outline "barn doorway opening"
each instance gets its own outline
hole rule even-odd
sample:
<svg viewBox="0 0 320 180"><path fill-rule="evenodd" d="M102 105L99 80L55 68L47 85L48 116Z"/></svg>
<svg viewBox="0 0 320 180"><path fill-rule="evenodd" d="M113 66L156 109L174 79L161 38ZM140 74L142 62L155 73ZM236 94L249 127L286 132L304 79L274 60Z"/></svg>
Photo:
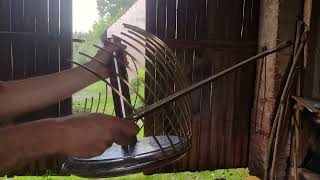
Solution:
<svg viewBox="0 0 320 180"><path fill-rule="evenodd" d="M83 64L91 60L79 53L81 52L93 56L95 55L97 48L93 47L92 44L102 46L101 39L103 34L109 37L113 34L120 35L120 31L126 31L122 24L125 23L130 24L145 29L146 19L145 13L146 7L145 8L146 0L122 0L118 1L110 0L73 0L73 37L74 41L73 46L73 57L74 61ZM73 95L73 113L90 112L96 112L111 115L115 115L113 99L111 88L106 89L106 85L103 81L99 81L80 91ZM129 82L134 88L139 90L140 94L144 95L144 86L136 79L134 75L128 72ZM136 108L142 105L132 91L131 101ZM137 69L139 76L144 78L144 71L141 69ZM143 131L138 135L143 137ZM140 126L142 127L144 123L140 122ZM129 62L129 67L134 65Z"/></svg>

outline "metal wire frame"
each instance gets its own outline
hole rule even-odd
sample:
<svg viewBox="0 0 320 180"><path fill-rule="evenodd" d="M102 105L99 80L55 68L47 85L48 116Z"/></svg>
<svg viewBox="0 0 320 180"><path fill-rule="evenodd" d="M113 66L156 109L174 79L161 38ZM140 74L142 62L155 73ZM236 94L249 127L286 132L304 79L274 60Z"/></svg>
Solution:
<svg viewBox="0 0 320 180"><path fill-rule="evenodd" d="M175 60L177 59L175 55L171 49L162 41L157 37L152 34L145 31L139 28L128 24L124 24L124 27L130 29L128 32L138 37L138 38L145 37L147 42L154 45L156 47L157 51L164 53L166 55L170 55L169 60L173 60L173 61L176 65L175 64L175 68L177 71L177 76L178 74L181 79L179 80L185 80L183 81L182 81L187 88L188 84L184 75L183 71L182 66L179 61ZM183 98L187 98L188 104L189 107L191 104L191 97L189 96ZM189 127L191 127L191 120L189 123ZM189 114L191 115L192 114L191 109L190 110ZM166 53L167 51L168 53L168 54ZM191 117L188 118L191 119ZM139 33L139 37L138 35Z"/></svg>
<svg viewBox="0 0 320 180"><path fill-rule="evenodd" d="M135 50L141 55L145 57L146 61L148 61L156 70L160 71L160 70L152 60L152 59L147 56L137 48L133 45L127 41L117 36L114 36L114 37L119 39L127 45ZM143 69L145 69L147 74L152 80L157 85L155 86L160 87L161 93L165 95L166 97L168 94L169 93L165 93L165 91L160 84L146 68ZM132 54L126 51L124 52L131 57L133 57L132 59L138 63L137 59L132 56ZM162 79L168 81L168 79L166 79L164 74L160 72L160 75ZM189 136L191 136L191 131L188 125L186 124ZM177 81L181 81L181 79L175 79L172 75L173 82ZM107 39L104 40L109 41L109 43L113 43L113 45L118 46L118 45L114 43ZM167 83L164 83L164 84L168 90L171 87L167 86ZM185 106L189 103L181 103ZM183 117L185 119L188 118L192 117L190 116L186 117ZM185 111L181 110L181 107L177 107L183 112ZM183 116L186 114L184 113L182 113ZM154 100L158 99L159 101L159 98L157 98ZM184 108L187 109L187 107ZM174 109L173 109L174 111L176 110ZM190 111L189 111L190 113L192 112ZM183 88L182 86L181 88ZM189 113L188 115L190 115ZM120 49L120 46L119 47Z"/></svg>
<svg viewBox="0 0 320 180"><path fill-rule="evenodd" d="M73 61L69 61L71 60L68 61L78 65L79 66L89 71L99 78L103 81L108 82L103 79L104 78L93 71L93 70L86 66ZM155 135L151 136L153 137L158 146L162 152L164 152L164 148L161 145L161 144ZM167 129L169 125L171 125L173 129L175 128L171 121L169 116L165 113L170 123L169 124L165 129ZM177 136L179 139L180 143L184 143L183 142L180 137L178 133L174 130ZM170 137L166 134L165 134L169 141L172 145L174 148L174 146ZM122 79L129 87L130 88L132 89L132 86L127 82L123 79ZM141 96L139 96L140 100L144 102L142 103L145 103L144 100ZM93 98L93 96L91 102L91 106L90 110L92 110ZM115 89L111 84L109 85L106 83L109 86L113 89ZM116 91L119 96L120 96L120 92L118 91ZM92 58L98 62L99 62L98 60L92 57L90 58ZM119 75L116 76L120 77ZM88 57L90 57L89 55ZM185 136L186 138L186 135Z"/></svg>
<svg viewBox="0 0 320 180"><path fill-rule="evenodd" d="M90 72L106 84L106 95L103 107L103 114L106 110L108 95L108 88L110 88L125 104L129 106L133 113L148 106L146 100L152 99L153 104L165 97L172 94L177 90L186 88L188 85L186 78L182 72L182 68L172 51L170 50L155 38L151 36L141 35L132 30L128 33L122 32L123 38L114 35L113 38L118 40L132 49L136 53L142 56L146 62L152 66L152 72L147 68L129 51L123 49L123 54L134 64L134 69L120 59L112 52L100 46L93 44L94 47L107 53L113 57L119 65L123 67L135 77L139 85L134 88L127 78L123 78L117 71L111 74L118 79L119 88L124 85L128 88L130 93L134 94L135 99L133 104L127 100L125 96L107 80L89 67L70 60L69 61ZM154 127L150 135L157 145L158 149L151 153L159 152L166 156L166 149L170 148L177 152L177 156L184 152L191 147L191 98L187 96L172 103L165 108L158 109L151 115L154 121L153 124ZM98 112L103 102L101 92L98 93L97 107L93 106L94 101L92 96L91 101L86 97L84 110ZM80 51L79 54L86 57L104 67L108 66L98 59ZM140 77L138 71L138 67L144 70L145 74L145 78L149 78L150 82L146 84L144 78ZM165 137L170 146L162 145L158 138L160 132L162 138ZM131 40L146 50L147 53L143 52L127 40ZM139 91L141 84L149 92L144 96ZM144 105L136 109L136 105L138 100ZM120 46L109 39L104 39L115 46ZM154 123L156 118L160 118L158 124ZM139 119L128 119L136 123ZM177 143L182 145L178 148ZM144 43L149 43L146 47ZM146 133L149 130L145 128ZM141 156L141 153L136 156Z"/></svg>
<svg viewBox="0 0 320 180"><path fill-rule="evenodd" d="M166 67L160 59L156 58L154 59L155 61L154 63L151 58L149 57L144 53L136 47L126 40L117 36L113 35L113 37L118 39L122 42L134 49L134 50L145 58L153 67L159 74L162 80L166 81L164 82L169 82L169 79L166 78L164 74L165 73L170 75L170 80L173 82L178 82L182 80L183 79L178 79L174 77L174 76L168 69L169 66ZM162 72L159 68L155 63L160 63L165 71L166 72ZM187 124L185 124L188 132L186 133L191 134L191 130ZM166 87L167 89L171 89L170 88L168 85L168 83L163 83ZM184 120L186 120L186 118L187 117L183 117ZM167 94L163 97L168 96L168 92ZM182 109L180 108L182 107L178 106L179 109ZM154 80L154 82L157 82L157 80ZM160 84L158 87L160 87L161 88ZM157 100L160 100L158 97ZM184 102L183 105L186 105ZM183 115L184 116L184 113L182 113ZM182 87L180 88L185 88L183 87ZM185 109L187 109L186 106ZM174 109L173 109L174 111L176 110ZM139 44L141 45L140 42ZM173 94L173 89L172 92ZM164 58L163 60L165 60ZM175 111L174 113L176 113Z"/></svg>
<svg viewBox="0 0 320 180"><path fill-rule="evenodd" d="M179 137L179 140L182 144L183 142L175 129L175 127L172 122L171 118L166 114L168 113L164 113L166 117L169 121L169 125L166 127L163 130L163 128L161 125L163 131L167 131L165 129L169 128L167 127L170 126L171 126L176 135ZM98 77L106 83L106 85L110 86L114 91L116 89L110 84L106 82L102 77L95 73L87 67L85 65L81 65L77 63L73 62L74 63L88 70L92 73ZM80 53L83 55L103 65L100 61L95 58L90 56L83 53ZM164 150L158 140L155 136L153 136L155 141L156 141L161 151L164 152ZM132 91L133 89L133 87L126 81L122 78L121 77L120 75L116 74L117 76L121 78L121 80L127 84ZM145 102L144 100L138 92L135 92L138 96L141 101L145 104ZM180 119L176 112L173 114L176 115L177 119L181 126L182 125L180 121ZM166 136L171 144L172 145L173 145L172 141L168 135L166 133ZM123 97L118 90L115 91L122 99ZM92 98L90 110L92 110L93 100ZM153 91L149 91L154 95L152 96L157 97ZM184 131L183 132L183 133L186 139L188 137ZM145 87L149 88L151 90L151 88L147 86ZM126 102L128 103L127 100Z"/></svg>
<svg viewBox="0 0 320 180"><path fill-rule="evenodd" d="M135 90L131 85L131 84L124 79L118 74L114 74L131 89L144 104L146 104L146 103L144 99L139 93L140 92L135 91ZM179 138L180 142L183 143L179 135L176 131L171 119L167 114L168 113L163 113L168 121L169 121L169 124L163 129L165 130L170 126L171 126L176 134ZM84 53L80 53L83 55L104 66L105 66L105 64L99 61L99 60ZM174 110L174 114L177 118L178 122L179 123L181 127L182 126L181 121L174 108L172 106L173 112ZM160 149L163 151L163 149L155 136L153 134L153 137L157 143ZM156 97L158 96L153 92L149 86L145 84L145 86L149 88L150 92L152 92L153 96ZM182 129L183 133L185 137L189 137L188 136L184 131L182 127ZM109 85L107 85L112 87L112 89L115 89L111 84ZM171 143L171 139L166 135L168 138ZM92 109L92 104L91 102L91 108L89 109ZM100 47L99 49L105 49ZM86 66L84 65L80 66L82 67ZM98 47L97 45L96 47ZM119 62L121 62L120 60ZM99 78L101 78L100 76ZM93 100L92 101L93 103Z"/></svg>
<svg viewBox="0 0 320 180"><path fill-rule="evenodd" d="M106 49L98 46L96 45L93 46L108 53L114 57L114 58L118 58L116 56ZM157 96L155 92L151 90L151 87L147 84L145 84L145 86L150 92L153 96L153 97L157 97ZM144 83L144 81L141 77L137 76L138 81L141 81L139 82ZM130 70L128 71L133 71L133 69L128 66L126 67ZM171 119L169 122L172 127L175 127L172 124ZM173 107L172 107L174 111L174 114L177 115L177 114ZM169 118L168 115L165 113L166 114L166 118L170 119ZM161 93L165 95L165 93L163 91L163 89ZM118 60L118 62L123 63L121 60ZM91 58L97 61L99 61L92 57ZM145 100L142 100L145 103L143 104L147 104L145 102ZM156 82L158 82L155 79L153 80ZM178 115L177 118L179 118ZM174 131L176 130L174 129L173 129ZM176 134L178 135L177 132ZM140 98L141 99L141 95ZM157 99L159 98L155 98Z"/></svg>
<svg viewBox="0 0 320 180"><path fill-rule="evenodd" d="M182 81L183 77L177 77L176 78L177 74L175 70L175 67L172 66L172 64L163 64L168 61L167 60L160 52L159 54L161 58L162 59L155 58L156 62L160 62L159 63L164 70L167 75L169 75L169 79L170 78L174 80L173 82L180 85L179 86L182 88L187 86L184 86L184 84L181 84L181 79ZM148 46L144 46L144 44L131 36L123 32L121 32L121 34L136 42L147 49L147 51L151 53L154 57L157 57L157 54L152 51L156 51L157 53L157 49L153 46L151 45L152 48L154 48L154 49L150 49ZM184 106L185 110L187 110L186 103ZM190 133L191 131L188 127L188 132ZM186 117L182 118L185 120L186 120ZM115 37L119 38L120 37L114 36ZM167 85L167 83L164 84ZM170 62L172 62L171 60Z"/></svg>

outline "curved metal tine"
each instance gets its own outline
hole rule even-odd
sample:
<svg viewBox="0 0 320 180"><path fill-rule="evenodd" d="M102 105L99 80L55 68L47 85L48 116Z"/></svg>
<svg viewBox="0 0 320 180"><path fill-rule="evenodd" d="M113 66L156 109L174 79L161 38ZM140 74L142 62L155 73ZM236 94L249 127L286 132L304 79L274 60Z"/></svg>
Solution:
<svg viewBox="0 0 320 180"><path fill-rule="evenodd" d="M160 47L155 43L153 42L148 38L144 37L144 36L137 33L129 30L128 32L139 38L143 40L147 40L149 43L153 49L156 49L163 52L166 57L167 55L167 53ZM182 70L180 66L181 66L177 60L175 59L173 59L171 63L173 63L174 68L174 72L178 71L179 78L183 79L185 78L182 72ZM175 83L179 83L181 86L181 82L186 87L188 86L186 81L179 81ZM189 100L188 105L191 105L191 99L186 97L183 98L187 98ZM154 46L151 45L151 44L155 44L154 45ZM153 47L155 46L156 46L159 48Z"/></svg>
<svg viewBox="0 0 320 180"><path fill-rule="evenodd" d="M124 79L118 74L116 74L119 78L122 81L133 91L134 89L130 83ZM135 92L135 93L143 103L144 104L146 104L145 99L138 93L140 92ZM164 113L169 122L169 123L172 127L174 129L176 128L173 126L171 121L170 118L167 113ZM178 121L180 125L180 126L184 127L183 126L180 121L179 119ZM156 98L156 94L152 91L149 91L155 94L153 94ZM168 124L166 127L167 130L168 126ZM185 133L184 131L184 135L187 136ZM177 115L177 113L173 113L176 115ZM179 138L181 141L182 144L182 140ZM174 107L173 110L175 111ZM178 116L175 117L179 118ZM178 134L177 135L178 137Z"/></svg>
<svg viewBox="0 0 320 180"><path fill-rule="evenodd" d="M123 23L124 27L132 30L137 31L141 33L141 32L145 34L149 37L151 37L155 38L155 40L163 46L163 48L170 50L168 51L172 57L176 57L175 56L171 49L164 43L162 43L162 40L150 33L138 27L128 24L124 23L124 25Z"/></svg>
<svg viewBox="0 0 320 180"><path fill-rule="evenodd" d="M180 138L179 135L174 127L173 123L172 125L172 121L171 118L168 116L169 115L165 113L165 115L169 122L169 125L171 125L174 131L179 138L180 142L181 140ZM153 96L157 98L157 96L155 92L151 90L151 89L146 83L145 85L147 89L148 89L150 93L152 93ZM173 114L175 114L177 118L179 118L176 113ZM167 127L169 126L165 127L165 129L169 128ZM157 128L156 131L158 130Z"/></svg>
<svg viewBox="0 0 320 180"><path fill-rule="evenodd" d="M132 84L129 83L118 74L116 74L121 80L129 86L131 90L135 89L130 85ZM143 103L144 104L146 104L144 99L141 96L138 91L135 92L136 94ZM175 128L172 124L171 120L170 119L167 115L166 113L166 115L168 119L170 124L179 138L181 138L178 135L178 134L174 128ZM145 84L146 88L152 93L155 98L156 96L154 92L153 92L149 86ZM104 50L109 53L112 53L110 52L105 49L98 46L95 46L98 48L102 50ZM143 83L144 83L139 76L137 76L138 80ZM98 61L99 62L97 59L92 57L94 59ZM128 67L127 67L128 69L130 68ZM179 118L178 115L177 118ZM175 114L177 114L176 112Z"/></svg>
<svg viewBox="0 0 320 180"><path fill-rule="evenodd" d="M134 88L133 88L131 84L122 77L121 76L120 74L115 73L116 76L119 77L120 80L126 84L129 88L130 90L131 88L131 92L132 91L138 96L141 101L143 101L144 105L145 104L145 100L138 91Z"/></svg>
<svg viewBox="0 0 320 180"><path fill-rule="evenodd" d="M172 50L160 39L152 34L144 30L134 26L127 24L123 24L124 26L125 27L142 35L143 36L147 36L146 38L147 40L151 39L154 43L159 49L161 51L165 54L168 54L162 49L164 48L167 52L169 52L173 59L176 64L178 64L177 68L179 71L181 75L182 73L182 69L180 68L181 66L180 62L176 60L176 57ZM187 82L184 83L187 85ZM191 104L191 99L189 99L190 101ZM160 47L161 45L163 48ZM130 31L129 32L130 34Z"/></svg>
<svg viewBox="0 0 320 180"><path fill-rule="evenodd" d="M155 67L154 63L148 58L150 57L148 57L138 49L135 47L130 43L125 40L122 39L122 38L115 36L113 37L117 38L121 39L120 40L124 42L128 45L134 49L139 53L144 56L147 60L151 61L152 65ZM156 82L159 86L160 87L161 87L157 80L156 81L150 73L150 77L152 77L155 83ZM188 127L186 128L188 132L189 135L191 130L191 129L188 128ZM162 73L159 75L162 75L162 78L165 79L163 74ZM162 88L162 93L165 94L164 92L165 92ZM186 137L186 133L184 132L184 133ZM176 110L174 109L173 109L174 111ZM117 45L116 43L115 45ZM125 52L127 52L126 50ZM168 86L167 88L169 88ZM182 114L184 114L183 112ZM181 123L180 121L179 123ZM183 132L184 130L183 128ZM159 72L159 69L158 70ZM187 126L187 123L186 125Z"/></svg>
<svg viewBox="0 0 320 180"><path fill-rule="evenodd" d="M105 64L100 61L100 60L96 58L81 52L79 52L79 54L84 55L84 56L89 58L94 61L102 65L102 66L106 66ZM118 94L122 94L117 90L116 92L126 103L127 101L127 105L128 103L130 107L135 110L134 106L131 105L126 98L124 100L123 97L125 96L121 96ZM113 90L115 89L117 88L115 88L111 85L112 84L108 82L109 84L108 84ZM116 76L120 77L119 75Z"/></svg>
<svg viewBox="0 0 320 180"><path fill-rule="evenodd" d="M160 47L162 43L163 44L167 47L159 38L160 44L154 40L152 39L157 37L143 30L139 30L141 31L141 33L134 31L136 32L133 32L129 30L128 32L134 35L139 38L145 40L142 37L146 38L147 41L157 47L158 50L163 52L166 56L168 54ZM178 73L183 80L184 77L183 70L181 68L181 64L176 60L176 56L174 56L172 60L174 64L172 65L176 67L176 68L179 73ZM186 81L185 81L183 81L183 82L187 88L188 84ZM190 106L191 104L191 99L189 98L188 98ZM149 34L149 38L144 36L147 36L144 34ZM170 48L166 50L168 51L171 50Z"/></svg>
<svg viewBox="0 0 320 180"><path fill-rule="evenodd" d="M121 34L136 42L141 45L141 46L145 48L151 53L152 53L153 57L154 55L156 58L158 53L157 54L152 51L149 47L145 45L140 41L133 37L123 32L121 32ZM175 73L174 67L170 66L171 65L167 66L164 64L165 63L159 60L159 63L164 67L169 67L172 72L170 73L172 74L171 78L176 79L175 75L174 77ZM165 62L169 60L167 59L166 59L160 52L159 54L160 56ZM152 48L157 51L155 52L158 52L157 49L155 48ZM166 68L165 68L166 70L168 69Z"/></svg>
<svg viewBox="0 0 320 180"><path fill-rule="evenodd" d="M129 42L117 36L113 35L111 35L115 38L117 38L132 48L141 55L144 56L145 59L155 68L158 73L159 71L159 74L163 80L167 80L165 76L157 67L149 57L147 56L136 47L134 46ZM160 85L159 87L161 87Z"/></svg>
<svg viewBox="0 0 320 180"><path fill-rule="evenodd" d="M151 59L147 56L141 51L136 47L129 42L115 35L112 35L113 37L118 39L125 43L131 47L137 52L141 55L145 57L148 62L152 64L157 71L159 71L160 77L161 75L163 79L166 80L165 76L163 74L156 66Z"/></svg>
<svg viewBox="0 0 320 180"><path fill-rule="evenodd" d="M152 38L151 40L151 42L149 38L143 36L146 36L143 34L138 34L129 30L128 32L143 40L148 40L150 41L149 46L150 44L150 43L154 45L151 45L152 48L163 52L166 56L168 54L160 47L159 46L156 42L152 42ZM168 61L172 63L174 67L175 66L179 73L178 74L182 80L183 79L184 79L183 73L182 72L182 68L181 70L180 65L176 65L180 63L175 59L177 57L173 57L175 58L171 60L175 61L174 62ZM189 98L187 98L189 102L188 101L188 105L191 105L191 99ZM186 87L187 86L187 82L185 81L180 82L183 83ZM125 33L122 33L123 35L127 35L127 37L131 38ZM155 36L151 34L150 36L157 37ZM147 33L143 30L141 32ZM171 70L175 72L175 71L171 69ZM157 46L158 48L154 47ZM162 42L161 39L160 41ZM191 125L190 122L189 124ZM174 63L176 63L175 65ZM181 81L177 81L179 82Z"/></svg>
<svg viewBox="0 0 320 180"><path fill-rule="evenodd" d="M87 108L87 98L85 98L85 103L83 112L85 113Z"/></svg>
<svg viewBox="0 0 320 180"><path fill-rule="evenodd" d="M105 113L106 107L108 100L108 87L106 84L105 88L106 92L105 94L106 98L105 96L105 101L103 109L103 111L102 111L104 115Z"/></svg>
<svg viewBox="0 0 320 180"><path fill-rule="evenodd" d="M129 83L118 74L116 74L119 78L120 79L126 84L129 86L132 91L134 88L133 89L130 83ZM86 56L87 56L87 57L92 59L103 65L103 63L99 61L99 60L95 58L90 56L83 53L82 54ZM143 99L137 90L136 92L135 92L137 96L138 96L141 101L143 100L144 105L145 103ZM183 126L180 121L180 118L177 117L180 125L183 128ZM187 127L188 134L190 134L190 131ZM170 122L171 126L172 124L172 123L169 119L169 117L167 117ZM184 130L182 129L185 136L186 136L186 132L185 134ZM173 125L172 128L175 128ZM103 47L102 49L104 49ZM185 117L184 118L185 120Z"/></svg>
<svg viewBox="0 0 320 180"><path fill-rule="evenodd" d="M158 87L160 87L160 89L165 95L164 91L165 92L163 88L164 87L161 87L159 83L153 76L148 69L145 68L145 66L141 65L139 61L130 53L126 51L123 51L129 56L131 56L129 57L133 59L131 60L133 60L145 71L149 78L151 78L153 82L155 82ZM145 57L150 64L155 67L155 65L145 54L140 51L141 52L137 52L140 54ZM109 43L114 43L112 42L107 39L104 40L111 42ZM133 47L133 45L129 43L128 45ZM117 44L113 44L116 46L117 46ZM163 73L162 76L163 78Z"/></svg>
<svg viewBox="0 0 320 180"><path fill-rule="evenodd" d="M174 67L170 66L165 66L162 61L159 61L160 63L164 68L164 69L168 71L166 67L170 67L168 68L171 70L171 74L169 73L171 78L176 80L175 82L179 84L179 85L183 87L183 82L180 80L184 78L184 76L183 78L181 74L178 80L175 75L176 73L176 71ZM136 42L147 49L153 56L156 56L156 54L151 50L150 49L148 46L146 46L142 43L133 37L123 32L121 32L121 34ZM158 52L157 50L158 50L157 48L150 44L152 49ZM165 61L168 61L164 56L160 54L161 58ZM143 37L139 36L141 35L136 35L140 37L143 41Z"/></svg>
<svg viewBox="0 0 320 180"><path fill-rule="evenodd" d="M91 99L91 103L89 112L92 112L92 110L94 102L94 97L92 95Z"/></svg>
<svg viewBox="0 0 320 180"><path fill-rule="evenodd" d="M179 69L181 68L177 69L175 67L177 67L177 61L174 59L168 59L164 57L168 55L161 47L160 47L149 38L146 37L142 35L135 32L129 30L128 32L133 35L144 41L149 42L149 44L151 47L153 49L157 51L163 52L162 53L163 55L162 56L166 61L172 64L172 66L174 66L174 71L175 73L178 69L179 74L178 75L182 78L183 78L183 74L181 70ZM126 33L122 32L121 34L122 34L130 38L130 37L131 36ZM185 82L184 80L182 83Z"/></svg>
<svg viewBox="0 0 320 180"><path fill-rule="evenodd" d="M168 117L169 123L170 124L168 124L164 127L162 126L157 126L155 130L154 128L154 131L158 131L160 128L161 127L162 127L163 131L164 132L165 132L164 130L167 130L171 125L172 129L172 130L178 138L180 143L184 144L183 143L183 142L179 134L176 130L174 126L176 123L172 123L172 120L169 119L168 115L165 115ZM145 130L146 132L150 132L146 129ZM187 135L186 138L188 137ZM153 134L152 132L151 134Z"/></svg>
<svg viewBox="0 0 320 180"><path fill-rule="evenodd" d="M158 137L153 136L154 139L161 150L163 153L164 151L164 150L157 138ZM120 79L129 86L130 89L132 89L132 85L131 87L130 83L126 82L122 77L117 74L116 74L119 78ZM89 58L96 61L102 63L97 59L95 58L90 56L83 53L81 54L83 54ZM140 100L144 102L145 105L144 99L140 96L140 95L138 92L136 95L139 95ZM123 100L126 100L128 102L123 96L120 96L120 92L119 94L117 93L121 98L124 98ZM110 86L111 84L109 85L112 89L112 86ZM129 103L131 107L132 107L130 103ZM115 87L114 89L116 90Z"/></svg>
<svg viewBox="0 0 320 180"><path fill-rule="evenodd" d="M137 78L139 77L138 74L138 69L136 63L131 59L134 65L135 69L135 71L129 66L124 63L120 60L119 60L117 56L116 56L111 52L106 49L94 44L93 43L93 47L97 48L104 51L105 52L106 52L114 58L118 60L117 62L126 67L132 74L136 74L137 72ZM133 105L133 107L135 107L137 102L137 97L136 95ZM139 90L140 86L138 84L137 90ZM104 63L100 62L98 62L102 64Z"/></svg>
<svg viewBox="0 0 320 180"><path fill-rule="evenodd" d="M113 35L114 38L117 38L131 47L146 58L148 60L152 62L152 64L154 67L159 73L162 78L162 79L167 80L163 74L155 65L150 58L143 53L136 47L132 45L132 44L125 40L117 36ZM156 62L159 62L167 71L167 69L163 63L164 62L158 61ZM187 128L188 133L190 133L191 129ZM171 78L176 79L172 77L172 76L171 74ZM167 86L167 88L171 88L169 87ZM163 84L167 85L166 83ZM159 87L161 87L160 85Z"/></svg>
<svg viewBox="0 0 320 180"><path fill-rule="evenodd" d="M139 34L142 36L146 37L146 40L151 42L153 44L158 47L158 49L164 53L164 54L168 55L163 49L164 49L168 52L169 52L172 57L173 62L177 64L177 69L181 76L182 74L183 76L183 70L180 68L181 66L180 62L176 60L176 57L172 50L160 39L156 36L144 30L134 26L128 24L124 24L124 27L133 30L128 32L130 33L134 33L132 31L136 31L135 36L137 32ZM184 81L187 87L188 83L185 81ZM189 97L189 99L191 105L191 100ZM162 48L161 47L162 45Z"/></svg>
<svg viewBox="0 0 320 180"><path fill-rule="evenodd" d="M157 44L155 44L151 41L149 40L150 38L144 36L133 31L129 30L128 29L128 33L129 33L149 44L152 44L153 46L157 46ZM160 46L159 48L158 46L158 50L164 54L164 56L168 57L168 59L166 58L167 61L171 61L169 62L172 63L175 67L176 65L176 61L173 60L175 59L171 57L171 59L168 55ZM125 35L124 34L128 35L127 33L121 32L121 34ZM157 48L153 48L156 49L157 49Z"/></svg>
<svg viewBox="0 0 320 180"><path fill-rule="evenodd" d="M132 90L134 89L129 82L128 82L124 79L118 74L116 74L119 78L121 80L127 85L128 85L128 87ZM164 150L156 136L153 135L152 138L153 136L153 140L154 139L161 150L163 153L164 151ZM142 99L142 97L137 91L136 94L143 103L145 104L145 101L143 97Z"/></svg>
<svg viewBox="0 0 320 180"><path fill-rule="evenodd" d="M117 95L121 97L122 99L123 97L124 102L125 102L131 107L134 112L135 110L134 106L133 108L132 106L120 92L115 88L107 81L101 76L95 72L95 71L90 68L86 66L71 60L67 60L67 61L75 64L78 65L78 66L83 68L90 72L98 78L107 84L111 89L117 93Z"/></svg>
<svg viewBox="0 0 320 180"><path fill-rule="evenodd" d="M157 37L152 34L147 32L144 30L134 26L126 24L124 24L125 27L134 31L142 35L143 36L147 36L147 40L152 40L149 42L153 43L151 42L153 41L156 46L157 46L160 51L162 51L166 54L168 54L164 52L163 49L164 47L167 51L170 52L172 56L174 61L177 65L178 66L176 66L179 73L183 76L183 70L181 69L181 65L179 61L176 60L176 57L169 47L164 43ZM188 102L191 106L191 98L189 97L186 98L190 101ZM184 82L187 87L188 85L188 84L185 80ZM162 48L160 47L161 45L163 48Z"/></svg>
<svg viewBox="0 0 320 180"><path fill-rule="evenodd" d="M99 110L101 98L101 92L99 92L98 95L98 100L96 110L96 114Z"/></svg>

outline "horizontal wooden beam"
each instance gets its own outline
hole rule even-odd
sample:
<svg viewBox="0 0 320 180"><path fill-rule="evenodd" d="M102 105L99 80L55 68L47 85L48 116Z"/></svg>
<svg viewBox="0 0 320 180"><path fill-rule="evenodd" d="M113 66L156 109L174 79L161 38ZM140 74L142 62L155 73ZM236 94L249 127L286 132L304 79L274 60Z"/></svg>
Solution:
<svg viewBox="0 0 320 180"><path fill-rule="evenodd" d="M256 50L258 45L257 42L243 42L229 41L209 40L179 40L171 39L167 39L163 41L171 48L184 49L190 49L205 48L224 49L242 49L240 50L246 49L251 51Z"/></svg>
<svg viewBox="0 0 320 180"><path fill-rule="evenodd" d="M58 43L64 38L60 35L46 34L42 33L24 32L1 32L0 30L0 41L1 39L14 40L33 40L50 43ZM78 39L74 39L71 41L78 43L84 43L85 41L86 40Z"/></svg>
<svg viewBox="0 0 320 180"><path fill-rule="evenodd" d="M0 30L0 39L7 39L11 40L16 39L29 39L40 40L49 41L47 40L54 41L60 41L61 37L62 38L60 35L56 35L45 33L26 32L1 32Z"/></svg>

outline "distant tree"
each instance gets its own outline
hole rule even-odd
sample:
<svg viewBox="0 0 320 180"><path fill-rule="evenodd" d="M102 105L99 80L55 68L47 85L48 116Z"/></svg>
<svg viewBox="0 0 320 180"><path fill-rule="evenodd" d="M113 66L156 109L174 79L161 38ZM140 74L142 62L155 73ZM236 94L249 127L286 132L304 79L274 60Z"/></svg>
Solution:
<svg viewBox="0 0 320 180"><path fill-rule="evenodd" d="M77 32L73 33L73 38L77 39L81 39L87 41L84 43L74 43L74 52L73 57L77 62L84 63L88 61L88 59L77 52L83 52L93 56L96 52L98 50L91 45L94 44L101 45L100 38L104 31L108 28L124 14L137 0L97 0L97 10L98 8L100 18L93 24L92 29L88 32Z"/></svg>
<svg viewBox="0 0 320 180"><path fill-rule="evenodd" d="M113 17L120 16L118 15L122 14L128 10L136 1L137 0L97 0L97 10L98 8L100 18L105 18L110 16Z"/></svg>

